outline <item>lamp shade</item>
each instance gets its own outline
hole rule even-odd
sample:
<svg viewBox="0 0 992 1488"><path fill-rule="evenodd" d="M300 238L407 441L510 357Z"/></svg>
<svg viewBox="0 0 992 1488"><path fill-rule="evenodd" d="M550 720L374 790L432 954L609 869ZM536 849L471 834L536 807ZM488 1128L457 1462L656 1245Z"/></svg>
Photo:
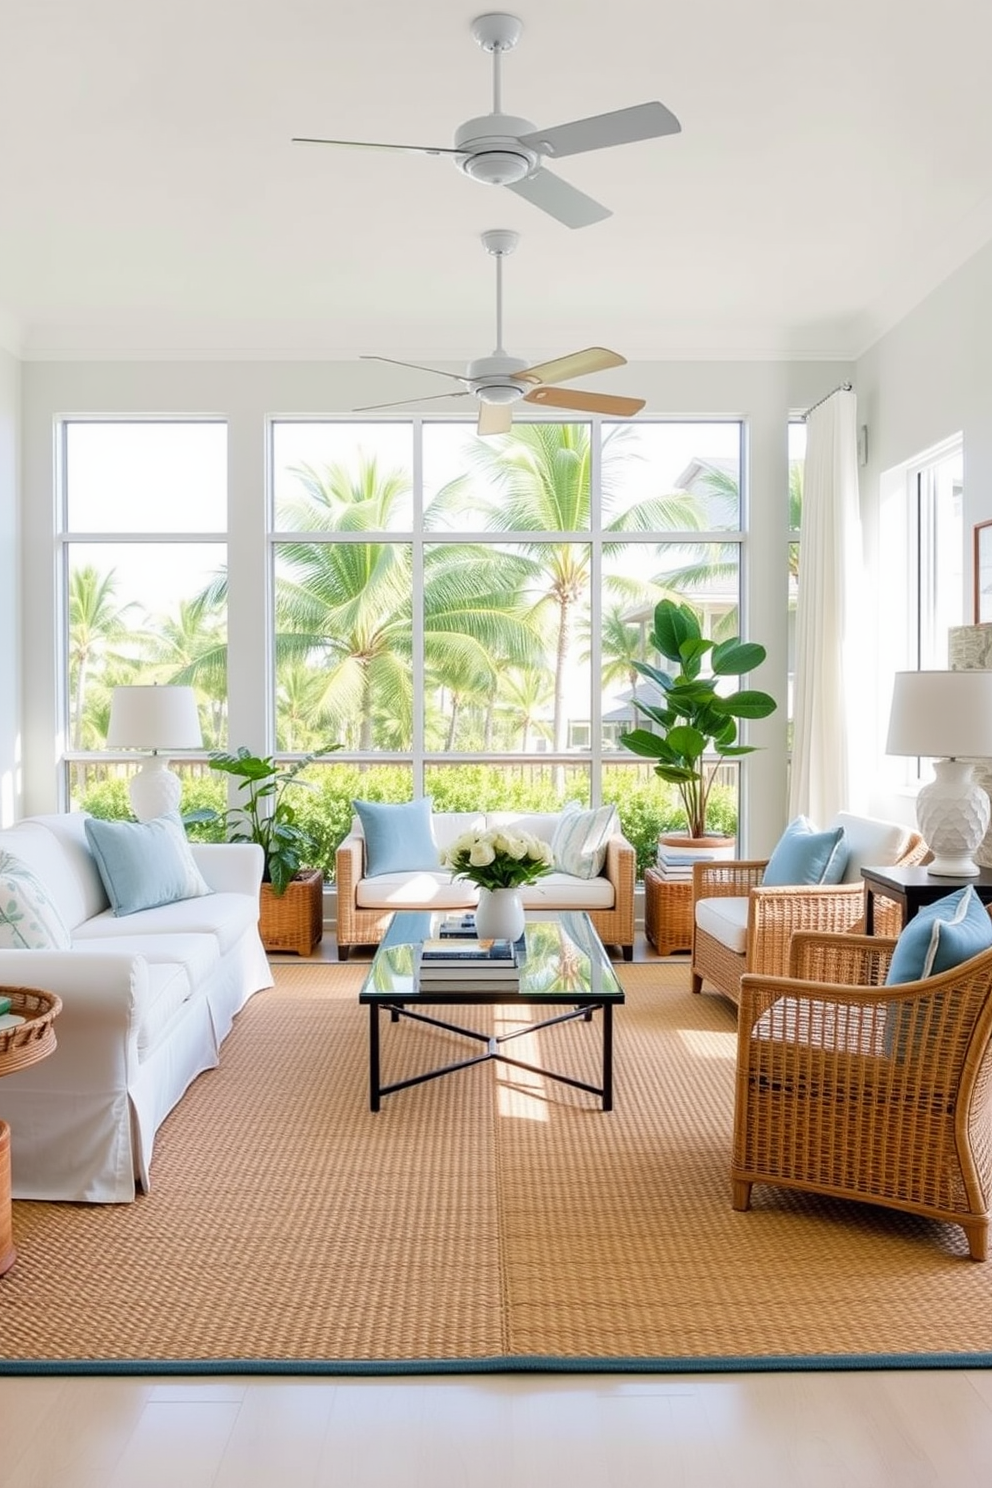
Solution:
<svg viewBox="0 0 992 1488"><path fill-rule="evenodd" d="M202 747L202 737L194 689L184 686L134 685L116 687L113 691L107 741L108 748L135 748L159 750L196 749Z"/></svg>
<svg viewBox="0 0 992 1488"><path fill-rule="evenodd" d="M958 878L975 877L980 869L973 857L983 841L990 821L990 795L973 777L972 760L992 757L992 670L899 672L895 674L886 753L933 758L936 780L918 790L916 804L918 824L932 855L927 867L931 875Z"/></svg>

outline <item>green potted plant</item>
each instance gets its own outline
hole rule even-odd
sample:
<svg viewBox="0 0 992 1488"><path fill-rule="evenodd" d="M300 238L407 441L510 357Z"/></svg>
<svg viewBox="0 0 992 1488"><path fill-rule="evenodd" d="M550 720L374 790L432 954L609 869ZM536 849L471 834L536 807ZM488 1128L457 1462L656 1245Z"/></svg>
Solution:
<svg viewBox="0 0 992 1488"><path fill-rule="evenodd" d="M242 745L234 752L213 751L209 758L209 767L237 779L245 798L223 813L206 808L190 814L187 822L223 822L228 841L258 843L264 855L263 880L260 899L260 931L265 949L309 954L323 936L323 870L305 866L307 854L314 849L313 839L300 824L293 804L286 794L291 786L313 789L310 782L299 779L300 772L317 758L342 747L333 743L310 753L288 766L280 766L272 756L258 756Z"/></svg>
<svg viewBox="0 0 992 1488"><path fill-rule="evenodd" d="M654 724L654 729L640 728L621 734L620 744L640 756L654 761L655 774L676 787L685 815L688 838L693 841L708 839L707 806L717 770L725 759L752 753L755 747L738 743L738 719L764 719L778 707L771 695L757 690L720 691L720 685L729 677L740 677L765 661L765 647L736 637L717 643L703 636L698 616L688 604L663 599L656 607L650 644L662 657L676 665L672 672L642 661L633 663L637 671L656 685L662 701L655 703L634 698L634 707ZM702 663L708 658L711 675L702 676Z"/></svg>

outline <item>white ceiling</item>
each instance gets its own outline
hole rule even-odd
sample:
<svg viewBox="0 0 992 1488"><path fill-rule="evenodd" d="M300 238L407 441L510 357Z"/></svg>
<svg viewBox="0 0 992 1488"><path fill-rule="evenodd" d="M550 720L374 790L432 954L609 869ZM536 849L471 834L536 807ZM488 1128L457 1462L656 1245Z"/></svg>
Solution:
<svg viewBox="0 0 992 1488"><path fill-rule="evenodd" d="M0 18L0 339L21 356L242 356L348 359L364 351L415 360L468 360L494 349L494 267L478 240L486 228L517 228L522 243L505 267L505 348L534 361L597 342L638 360L693 356L854 357L992 236L992 7L987 0L943 0L939 7L896 0L682 0L529 0L515 9L525 23L521 43L503 62L503 107L544 127L658 98L682 120L682 134L568 158L555 171L615 212L606 222L573 232L506 190L469 181L446 158L292 145L293 134L450 146L456 125L491 108L491 61L469 34L479 0L86 0L1 0Z"/></svg>

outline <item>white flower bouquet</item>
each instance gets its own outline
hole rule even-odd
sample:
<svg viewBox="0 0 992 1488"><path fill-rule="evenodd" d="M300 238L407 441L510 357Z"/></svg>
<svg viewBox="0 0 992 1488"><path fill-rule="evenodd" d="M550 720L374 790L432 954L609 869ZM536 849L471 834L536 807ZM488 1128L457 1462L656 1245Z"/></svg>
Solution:
<svg viewBox="0 0 992 1488"><path fill-rule="evenodd" d="M509 830L491 829L484 831L468 831L461 834L441 855L442 865L451 869L454 877L467 879L482 888L491 890L516 887L534 882L553 868L553 858L550 845L528 833Z"/></svg>

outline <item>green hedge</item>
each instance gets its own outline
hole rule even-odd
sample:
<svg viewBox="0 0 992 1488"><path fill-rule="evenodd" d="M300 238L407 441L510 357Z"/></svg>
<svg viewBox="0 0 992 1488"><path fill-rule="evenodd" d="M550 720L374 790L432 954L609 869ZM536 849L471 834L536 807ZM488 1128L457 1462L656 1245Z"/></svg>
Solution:
<svg viewBox="0 0 992 1488"><path fill-rule="evenodd" d="M389 802L411 799L411 771L405 765L341 765L313 765L300 777L308 786L291 792L300 825L309 832L315 844L311 866L321 866L328 883L334 880L336 849L350 829L355 798ZM436 812L501 810L552 811L581 793L568 790L568 766L564 791L555 784L555 767L548 766L509 775L505 768L480 764L445 766L443 772L431 773L428 786ZM624 833L637 851L638 878L655 859L658 832L684 830L684 821L675 791L657 778L638 775L628 767L605 765L603 772L603 799L616 805ZM78 806L98 817L121 820L131 816L126 780L113 779L92 784L79 799ZM219 776L185 777L181 807L183 815L204 807L225 809L227 780ZM737 827L736 794L730 787L714 787L708 820L715 831L734 836ZM191 824L188 829L191 840L222 841L222 829L216 824ZM585 788L585 770L581 770L581 791Z"/></svg>

